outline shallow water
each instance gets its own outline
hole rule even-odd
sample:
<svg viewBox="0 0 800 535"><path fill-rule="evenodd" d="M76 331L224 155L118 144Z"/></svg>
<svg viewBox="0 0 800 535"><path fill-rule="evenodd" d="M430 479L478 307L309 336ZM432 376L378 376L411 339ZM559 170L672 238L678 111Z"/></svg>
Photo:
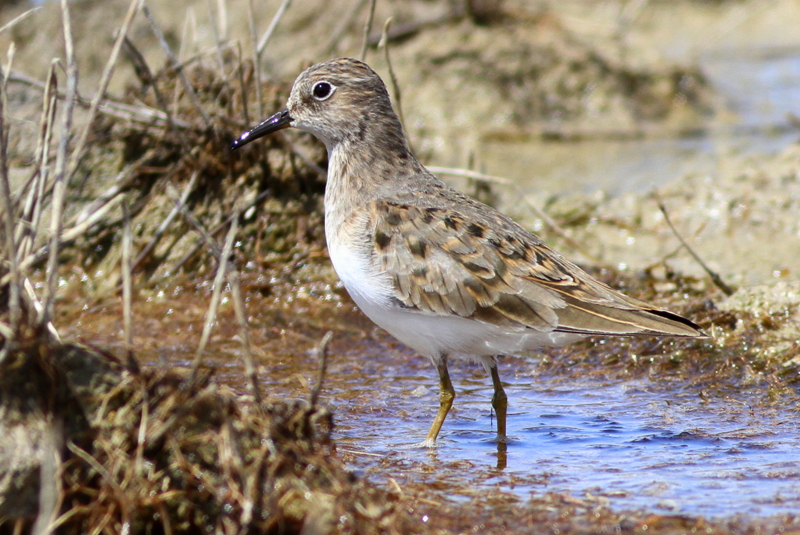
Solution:
<svg viewBox="0 0 800 535"><path fill-rule="evenodd" d="M697 387L659 372L656 379L632 379L603 377L600 371L583 368L544 374L535 358L507 357L500 360L500 371L509 399L508 432L511 442L503 452L494 441L495 423L491 413L491 382L480 365L457 359L449 365L457 397L434 450L420 447L438 407L438 379L431 363L401 345L346 306L336 307L339 322L330 349L320 400L333 409L337 454L355 471L387 485L424 485L456 500L510 493L522 500L551 491L581 498L591 495L619 511L638 509L655 512L724 517L743 514L759 517L796 511L800 503L800 431L795 408L767 398L765 384L754 381L752 387L724 390L708 377ZM270 399L307 399L315 382L319 364L314 349L321 334L313 327L274 330L255 316L252 325L262 392ZM191 366L204 312L200 300L171 301L168 313L151 303L147 313L155 323L138 325L153 343L137 343L137 356L143 365ZM221 324L203 361L214 368L216 380L240 393L247 393L240 348L231 319ZM103 308L94 314L85 311L75 323L82 334L103 347L114 347L120 336L116 310Z"/></svg>
<svg viewBox="0 0 800 535"><path fill-rule="evenodd" d="M448 494L470 496L495 490L510 491L523 498L535 493L553 492L607 497L612 508L653 510L718 517L741 513L762 516L796 511L800 494L800 452L796 447L800 434L795 414L785 408L749 405L747 391L734 398L701 393L699 389L640 380L606 382L536 376L534 362L520 358L505 358L500 365L510 402L508 420L510 442L506 454L498 453L490 411L491 385L480 366L461 362L451 366L457 396L453 411L444 426L436 451L415 447L424 437L438 405L438 391L434 369L423 358L411 357L405 362L377 355L365 360L356 385L337 392L333 383L325 396L336 409L339 450L352 466L380 478L388 473L396 480L408 479L448 488ZM338 371L328 375L337 384Z"/></svg>

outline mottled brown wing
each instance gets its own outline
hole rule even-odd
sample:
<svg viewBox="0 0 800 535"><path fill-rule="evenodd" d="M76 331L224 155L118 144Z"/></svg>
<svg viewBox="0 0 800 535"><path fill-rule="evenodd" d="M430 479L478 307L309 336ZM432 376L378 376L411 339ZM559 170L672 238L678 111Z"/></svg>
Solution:
<svg viewBox="0 0 800 535"><path fill-rule="evenodd" d="M557 331L587 334L622 334L655 333L695 336L700 332L692 322L627 297L599 282L543 244L538 238L498 212L476 209L476 202L461 195L463 210L384 200L374 201L370 207L377 267L392 275L397 299L405 306L425 312L471 318L513 328L523 326L542 331Z"/></svg>

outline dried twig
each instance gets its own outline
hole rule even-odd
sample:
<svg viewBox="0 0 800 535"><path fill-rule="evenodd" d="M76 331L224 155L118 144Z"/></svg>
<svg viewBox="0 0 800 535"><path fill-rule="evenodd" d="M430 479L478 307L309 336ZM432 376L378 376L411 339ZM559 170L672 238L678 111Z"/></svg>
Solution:
<svg viewBox="0 0 800 535"><path fill-rule="evenodd" d="M323 56L330 56L336 49L342 37L362 10L367 1L368 0L359 0L353 3L351 8L345 16L341 18L340 22L333 31L327 45L324 49Z"/></svg>
<svg viewBox="0 0 800 535"><path fill-rule="evenodd" d="M249 126L250 122L247 99L248 99L247 85L245 82L242 55L241 43L237 42L237 63L236 68L237 78L239 83L244 124ZM256 86L261 85L256 82Z"/></svg>
<svg viewBox="0 0 800 535"><path fill-rule="evenodd" d="M75 172L83 156L87 141L90 133L99 107L114 71L124 39L128 32L133 21L134 16L141 6L144 0L131 0L129 7L123 22L122 27L119 31L110 55L102 73L98 89L91 103L89 115L84 128L79 137L71 156L71 161L68 172L70 176Z"/></svg>
<svg viewBox="0 0 800 535"><path fill-rule="evenodd" d="M37 165L34 173L22 191L29 191L18 222L16 232L18 245L17 254L18 261L22 261L32 250L37 239L44 201L44 192L50 173L50 150L55 121L57 95L57 81L55 71L56 64L55 59L51 64L49 71L43 99L43 109L40 121L40 135L37 141L36 156Z"/></svg>
<svg viewBox="0 0 800 535"><path fill-rule="evenodd" d="M22 316L21 301L21 279L14 228L14 215L7 163L7 140L5 123L6 95L6 88L4 82L0 86L0 209L3 213L2 221L4 238L5 254L5 260L9 262L10 276L9 299L8 303L9 311L10 326L13 333L18 333L19 325ZM11 344L11 339L6 341Z"/></svg>
<svg viewBox="0 0 800 535"><path fill-rule="evenodd" d="M266 31L259 41L257 47L257 51L259 58L272 36L278 24L284 15L292 0L283 0Z"/></svg>
<svg viewBox="0 0 800 535"><path fill-rule="evenodd" d="M212 33L214 37L216 48L215 50L219 69L223 79L227 86L227 78L222 50L222 44L219 32L219 28L212 2L212 0L206 0L207 8L209 16L209 23L212 29Z"/></svg>
<svg viewBox="0 0 800 535"><path fill-rule="evenodd" d="M321 341L317 352L319 359L319 365L317 379L316 383L310 394L310 407L312 411L316 405L317 405L325 374L327 365L328 349L328 345L333 335L333 331L327 331Z"/></svg>
<svg viewBox="0 0 800 535"><path fill-rule="evenodd" d="M386 21L384 25L381 41L378 43L378 47L384 49L385 60L387 64L394 93L395 101L397 105L397 112L404 129L405 131L405 123L402 109L401 94L398 82L391 63L388 42L388 31L392 21L392 17L389 17Z"/></svg>
<svg viewBox="0 0 800 535"><path fill-rule="evenodd" d="M192 367L189 384L193 384L195 380L197 372L201 364L202 356L209 339L212 327L217 315L223 284L227 270L227 264L233 245L234 239L238 230L238 218L233 218L229 232L223 249L220 256L219 265L215 279L211 302L206 317L200 342Z"/></svg>
<svg viewBox="0 0 800 535"><path fill-rule="evenodd" d="M154 18L149 8L145 4L142 8L143 12L150 23L151 29L156 37L169 60L171 67L175 69L184 88L208 129L213 129L213 121L203 107L193 87L192 87L179 63L177 58L168 43L163 33Z"/></svg>
<svg viewBox="0 0 800 535"><path fill-rule="evenodd" d="M13 19L7 23L0 27L0 34L11 28L29 16L43 8L40 6L29 9Z"/></svg>
<svg viewBox="0 0 800 535"><path fill-rule="evenodd" d="M376 4L376 0L370 0L370 4L369 13L364 28L363 40L362 45L360 56L360 61L365 61L367 51L369 36L371 29L374 17L374 13Z"/></svg>
<svg viewBox="0 0 800 535"><path fill-rule="evenodd" d="M132 241L131 222L130 213L127 201L123 199L123 233L121 263L123 290L123 312L124 340L126 348L128 366L132 373L139 374L139 366L134 356L133 345L132 320L132 290L131 259Z"/></svg>
<svg viewBox="0 0 800 535"><path fill-rule="evenodd" d="M39 320L42 325L49 323L52 317L58 278L58 258L61 235L64 200L70 176L67 169L68 148L77 89L78 72L74 52L74 44L69 10L67 0L61 0L63 19L63 25L67 67L67 79L66 100L59 134L60 136L56 156L54 192L51 207L51 222L50 229L51 235L47 274L46 294L43 315Z"/></svg>
<svg viewBox="0 0 800 535"><path fill-rule="evenodd" d="M253 48L253 56L254 80L256 92L256 98L258 106L259 117L262 118L265 116L263 99L262 98L260 62L261 56L257 43L257 38L255 18L255 11L253 7L253 0L248 0L248 8L249 28L251 36L251 41ZM246 103L242 103L245 108L245 116L247 116L246 107ZM242 96L244 100L244 92Z"/></svg>
<svg viewBox="0 0 800 535"><path fill-rule="evenodd" d="M189 259L193 257L204 243L208 243L210 247L215 248L213 240L209 242L211 236L215 236L231 222L233 216L231 216L211 230L210 236L204 236L170 268L169 273L176 273ZM267 196L271 194L271 190L266 190L261 193L255 199L242 209L242 213L246 213L248 209L256 205L260 202Z"/></svg>
<svg viewBox="0 0 800 535"><path fill-rule="evenodd" d="M665 218L666 222L674 234L685 248L711 279L714 284L727 296L733 295L735 289L725 283L719 275L708 267L700 257L678 232L672 223L664 204L657 192L653 192L658 206Z"/></svg>
<svg viewBox="0 0 800 535"><path fill-rule="evenodd" d="M189 196L194 189L199 174L196 170L192 175L189 181L183 191L178 202L179 206L174 207L158 228L149 242L139 254L134 261L131 269L135 270L145 258L147 258L159 242L172 223L175 217L179 214L181 209L185 206Z"/></svg>
<svg viewBox="0 0 800 535"><path fill-rule="evenodd" d="M35 535L48 535L53 532L53 523L58 515L61 502L61 479L59 475L60 460L64 439L64 425L61 417L52 417L48 423L41 445L40 484L38 505L39 511L31 531Z"/></svg>
<svg viewBox="0 0 800 535"><path fill-rule="evenodd" d="M239 334L242 344L244 352L245 374L249 382L250 388L256 404L261 405L261 397L258 383L257 372L251 346L249 330L244 299L241 290L239 270L232 268L228 272L227 277L230 284L235 313L239 327ZM233 219L234 221L238 221L239 214L235 213Z"/></svg>
<svg viewBox="0 0 800 535"><path fill-rule="evenodd" d="M144 106L134 106L108 98L106 98L100 103L99 112L110 116L137 124L150 126L156 123L164 124L168 122L167 116L161 111ZM44 91L45 83L18 72L10 72L9 81L21 84ZM81 96L76 93L73 97L78 105L88 109L91 105L91 101ZM185 129L194 128L192 124L175 119L174 123L178 128ZM57 95L58 99L67 99L66 93L59 91Z"/></svg>

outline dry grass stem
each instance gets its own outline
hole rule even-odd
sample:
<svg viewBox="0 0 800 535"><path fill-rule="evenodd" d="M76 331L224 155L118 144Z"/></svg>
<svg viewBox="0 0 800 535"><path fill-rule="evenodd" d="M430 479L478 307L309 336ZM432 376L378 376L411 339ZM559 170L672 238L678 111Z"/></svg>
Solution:
<svg viewBox="0 0 800 535"><path fill-rule="evenodd" d="M77 83L78 75L69 9L67 0L61 0L63 20L63 26L67 68L66 97L59 134L59 142L57 146L53 195L51 206L50 245L47 271L46 296L44 300L44 313L40 321L41 326L49 323L53 315L53 309L58 280L58 259L60 244L64 203L70 176L67 170L68 149L77 90Z"/></svg>
<svg viewBox="0 0 800 535"><path fill-rule="evenodd" d="M97 91L90 105L89 116L72 153L68 174L69 177L74 173L83 157L87 141L92 129L93 123L102 100L115 69L124 40L127 35L137 11L139 10L144 0L131 0L128 10L123 21L122 27L119 31L108 60L103 70Z"/></svg>
<svg viewBox="0 0 800 535"><path fill-rule="evenodd" d="M297 156L312 170L322 179L327 179L327 172L300 149L285 132L279 132L282 138L282 141L288 145L293 153Z"/></svg>
<svg viewBox="0 0 800 535"><path fill-rule="evenodd" d="M218 68L222 78L227 85L227 77L222 49L222 44L219 29L219 24L216 17L215 8L211 0L206 0L207 9L209 17L209 24L211 27L214 40L216 46L215 49Z"/></svg>
<svg viewBox="0 0 800 535"><path fill-rule="evenodd" d="M144 450L146 442L149 414L149 395L145 385L140 383L139 388L140 394L142 398L142 409L137 438L137 442L135 468L136 473L142 475L144 468Z"/></svg>
<svg viewBox="0 0 800 535"><path fill-rule="evenodd" d="M251 123L248 107L248 94L247 85L245 82L243 57L241 43L237 41L237 62L236 69L237 79L239 83L239 88L241 99L243 122L248 128ZM254 23L251 20L251 27Z"/></svg>
<svg viewBox="0 0 800 535"><path fill-rule="evenodd" d="M257 49L257 55L260 57L271 38L280 21L291 3L292 0L283 0L272 20L268 28L258 42Z"/></svg>
<svg viewBox="0 0 800 535"><path fill-rule="evenodd" d="M324 49L322 56L330 56L337 49L338 45L346 31L350 28L354 21L358 16L361 11L366 4L368 0L358 0L357 2L353 2L351 8L344 17L341 18L339 23L333 31L327 45Z"/></svg>
<svg viewBox="0 0 800 535"><path fill-rule="evenodd" d="M214 281L214 285L211 302L206 316L199 346L193 363L191 372L190 383L194 382L199 368L201 364L203 354L216 318L219 306L223 284L227 270L228 259L231 253L235 237L238 230L238 218L233 218L222 252L219 258L219 267ZM208 236L206 232L203 236Z"/></svg>
<svg viewBox="0 0 800 535"><path fill-rule="evenodd" d="M213 240L209 241L211 236L215 236L231 223L231 216L211 230L210 236L204 236L177 261L170 268L169 273L175 273L179 271L185 263L195 256L203 244L207 244L214 250L219 251ZM266 197L272 193L269 189L261 193L251 202L243 208L242 213L246 213L251 207L255 206L259 203ZM181 211L185 216L187 212L181 208ZM205 232L203 228L198 230L200 231ZM190 212L188 217L191 217Z"/></svg>
<svg viewBox="0 0 800 535"><path fill-rule="evenodd" d="M253 0L248 0L248 18L251 41L253 49L252 57L255 82L256 100L258 107L259 118L265 116L263 97L261 85L261 55L258 48L255 11L253 5ZM243 91L242 96L242 105L244 109L245 120L249 123L247 116L247 106L245 93Z"/></svg>
<svg viewBox="0 0 800 535"><path fill-rule="evenodd" d="M59 475L61 451L63 444L64 436L63 421L55 416L48 424L42 443L42 460L40 468L39 510L31 531L33 535L47 535L53 532L53 524L58 515L60 509L62 493L60 488L61 482Z"/></svg>
<svg viewBox="0 0 800 535"><path fill-rule="evenodd" d="M0 34L10 29L14 26L42 8L41 6L37 6L26 11L16 17L7 23L0 27Z"/></svg>
<svg viewBox="0 0 800 535"><path fill-rule="evenodd" d="M653 192L658 206L664 216L665 221L682 245L690 254L707 274L715 285L727 296L731 296L736 290L725 283L719 275L708 267L706 264L688 243L684 239L674 226L670 218L663 202L657 192Z"/></svg>
<svg viewBox="0 0 800 535"><path fill-rule="evenodd" d="M376 4L376 0L370 0L370 3L368 15L364 28L363 38L361 52L359 56L361 61L365 61L368 45L369 37L374 17L374 13Z"/></svg>
<svg viewBox="0 0 800 535"><path fill-rule="evenodd" d="M379 48L383 48L385 60L386 61L394 94L394 99L397 106L397 112L404 129L405 131L405 124L402 106L402 98L400 89L397 78L394 72L390 57L389 46L388 32L392 22L392 17L389 17L384 24L382 36L378 46Z"/></svg>
<svg viewBox="0 0 800 535"><path fill-rule="evenodd" d="M151 239L138 255L134 261L131 269L134 270L140 265L143 260L147 258L159 242L171 225L175 218L185 206L189 196L195 187L199 173L196 170L191 176L182 193L179 200L177 201L178 205L173 208L167 216L161 223Z"/></svg>
<svg viewBox="0 0 800 535"><path fill-rule="evenodd" d="M195 107L202 118L207 129L213 129L213 121L201 104L196 92L188 80L176 57L168 43L161 29L155 20L148 6L143 5L142 10L146 17L150 25L152 31L169 60L171 67L175 69L187 94Z"/></svg>
<svg viewBox="0 0 800 535"><path fill-rule="evenodd" d="M18 246L17 253L17 258L20 262L30 254L37 240L43 211L44 193L50 174L50 151L55 122L57 97L57 81L55 70L56 64L54 59L50 66L44 93L42 112L35 156L36 164L32 175L20 192L28 191L25 203L20 216L16 232Z"/></svg>
<svg viewBox="0 0 800 535"><path fill-rule="evenodd" d="M29 277L24 277L22 282L24 291L28 298L27 302L31 305L38 316L39 317L43 316L44 312L44 307L37 296L34 286ZM47 323L46 327L57 343L61 343L61 338L52 321Z"/></svg>
<svg viewBox="0 0 800 535"><path fill-rule="evenodd" d="M166 127L173 131L183 147L186 154L191 155L191 147L186 138L181 128L177 126L171 110L152 72L143 55L131 40L126 36L123 42L125 50L134 67L134 70L143 87L148 87L152 88L156 102L160 111L164 113L167 122Z"/></svg>
<svg viewBox="0 0 800 535"><path fill-rule="evenodd" d="M82 235L90 228L101 220L111 211L119 206L122 202L124 198L124 194L119 194L93 213L81 223L63 232L58 240L60 244L67 244L73 241ZM20 263L20 268L25 271L52 254L52 239L50 244L40 248L35 252L25 257ZM7 284L10 279L10 274L0 278L0 285Z"/></svg>
<svg viewBox="0 0 800 535"><path fill-rule="evenodd" d="M13 333L17 333L19 328L22 315L21 300L21 277L19 264L16 252L17 248L14 225L14 214L8 170L7 157L7 134L5 122L5 112L7 105L7 98L5 82L0 87L0 210L3 214L2 221L3 229L2 233L5 258L9 263L10 281L8 306L9 310L10 327Z"/></svg>
<svg viewBox="0 0 800 535"><path fill-rule="evenodd" d="M241 340L244 353L245 375L247 379L253 396L257 405L261 406L261 396L258 382L256 366L252 350L250 338L250 333L246 310L245 301L241 290L240 277L239 271L235 269L229 269L227 276L231 289L233 304L239 327L239 336ZM238 221L239 217L239 213L234 213L233 217L233 221Z"/></svg>
<svg viewBox="0 0 800 535"><path fill-rule="evenodd" d="M398 24L386 34L386 41L391 42L401 39L407 38L425 29L429 29L434 28L464 19L467 13L462 7L458 6L445 13ZM369 37L369 45L378 45L384 38L382 32L376 32Z"/></svg>
<svg viewBox="0 0 800 535"><path fill-rule="evenodd" d="M1 82L3 86L4 93L6 90L9 77L9 73L11 72L13 66L13 62L16 51L16 43L12 42L9 46L7 53L7 64L3 73Z"/></svg>
<svg viewBox="0 0 800 535"><path fill-rule="evenodd" d="M105 97L100 103L98 111L110 117L146 126L163 126L169 124L168 116L159 110L145 106L136 106L113 100ZM44 91L45 83L18 72L10 72L9 81ZM92 100L87 99L75 93L74 98L77 104L84 108L90 108ZM174 126L183 129L188 129L194 127L185 121L174 120ZM62 100L67 98L66 92L59 91L57 97Z"/></svg>
<svg viewBox="0 0 800 535"><path fill-rule="evenodd" d="M329 343L333 335L333 331L327 331L321 340L317 351L319 362L317 380L310 394L310 410L314 410L318 402L320 393L322 388L327 366L328 350Z"/></svg>
<svg viewBox="0 0 800 535"><path fill-rule="evenodd" d="M122 508L123 523L129 526L129 507L126 507L125 495L119 483L113 475L99 462L87 452L68 439L66 445L72 453L76 455L89 465L96 471L113 490L120 500L120 504Z"/></svg>
<svg viewBox="0 0 800 535"><path fill-rule="evenodd" d="M208 232L189 209L186 205L180 204L176 192L170 183L168 184L167 191L168 195L172 198L176 206L184 217L194 228L201 236L202 239L213 254L219 261L222 253L213 237L216 232ZM226 221L231 222L233 218L230 218ZM224 227L225 223L220 226Z"/></svg>
<svg viewBox="0 0 800 535"><path fill-rule="evenodd" d="M121 263L122 278L124 341L126 348L128 366L133 373L139 373L139 369L138 364L134 356L133 335L132 292L132 267L131 263L132 247L132 235L130 211L128 205L127 200L123 200L123 237Z"/></svg>

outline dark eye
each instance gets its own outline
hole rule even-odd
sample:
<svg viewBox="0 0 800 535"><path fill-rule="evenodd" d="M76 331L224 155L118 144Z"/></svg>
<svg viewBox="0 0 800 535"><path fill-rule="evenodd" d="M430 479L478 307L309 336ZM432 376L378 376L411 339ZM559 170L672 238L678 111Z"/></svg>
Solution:
<svg viewBox="0 0 800 535"><path fill-rule="evenodd" d="M333 87L329 82L322 81L314 85L312 92L315 98L319 100L324 100L330 96L333 91Z"/></svg>

